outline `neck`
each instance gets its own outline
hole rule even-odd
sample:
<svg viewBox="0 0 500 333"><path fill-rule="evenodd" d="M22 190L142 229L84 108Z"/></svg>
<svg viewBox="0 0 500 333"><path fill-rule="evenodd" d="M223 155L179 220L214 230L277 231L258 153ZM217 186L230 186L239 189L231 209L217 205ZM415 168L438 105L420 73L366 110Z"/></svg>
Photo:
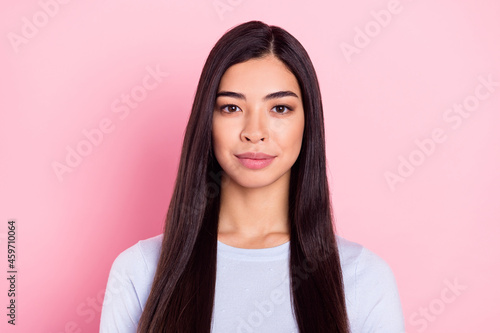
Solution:
<svg viewBox="0 0 500 333"><path fill-rule="evenodd" d="M259 248L276 246L289 240L288 203L290 172L273 183L263 187L255 188L247 188L241 186L230 179L225 179L221 191L218 232L218 239L227 244L239 247Z"/></svg>

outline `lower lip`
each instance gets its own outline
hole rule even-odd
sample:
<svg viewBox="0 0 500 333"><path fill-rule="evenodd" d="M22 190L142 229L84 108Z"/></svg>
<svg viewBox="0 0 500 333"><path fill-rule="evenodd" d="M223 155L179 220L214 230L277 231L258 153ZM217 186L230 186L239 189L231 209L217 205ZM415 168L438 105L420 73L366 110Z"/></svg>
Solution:
<svg viewBox="0 0 500 333"><path fill-rule="evenodd" d="M274 156L273 158L265 159L254 159L242 158L238 158L242 165L250 169L260 169L265 167L272 163L273 159L274 160Z"/></svg>

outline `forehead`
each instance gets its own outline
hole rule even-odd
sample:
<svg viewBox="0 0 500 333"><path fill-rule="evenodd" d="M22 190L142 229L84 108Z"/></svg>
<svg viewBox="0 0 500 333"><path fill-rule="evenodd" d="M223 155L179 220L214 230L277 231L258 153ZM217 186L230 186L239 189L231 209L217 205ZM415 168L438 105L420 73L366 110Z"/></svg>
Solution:
<svg viewBox="0 0 500 333"><path fill-rule="evenodd" d="M240 63L234 65L228 68L222 77L220 82L218 91L225 90L233 91L247 94L267 94L274 91L291 90L300 96L300 88L297 80L294 75L286 66L283 62L274 56L267 56L263 58L256 58Z"/></svg>

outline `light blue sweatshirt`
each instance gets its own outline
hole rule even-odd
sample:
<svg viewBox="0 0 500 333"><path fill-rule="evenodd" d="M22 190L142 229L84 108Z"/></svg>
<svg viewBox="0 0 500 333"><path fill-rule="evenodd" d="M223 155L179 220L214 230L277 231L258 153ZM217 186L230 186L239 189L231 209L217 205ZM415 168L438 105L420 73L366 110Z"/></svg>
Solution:
<svg viewBox="0 0 500 333"><path fill-rule="evenodd" d="M298 333L290 300L288 263L290 241L272 248L254 249L236 248L218 241L216 284L211 333L250 333L254 332L291 333ZM394 275L385 261L369 250L358 244L336 235L338 244L343 275L347 310L352 333L404 333L404 322L401 304ZM162 234L139 242L122 252L114 261L109 276L101 316L100 333L118 332L123 333L135 332L150 291L161 249ZM308 267L306 266L296 274L306 274Z"/></svg>

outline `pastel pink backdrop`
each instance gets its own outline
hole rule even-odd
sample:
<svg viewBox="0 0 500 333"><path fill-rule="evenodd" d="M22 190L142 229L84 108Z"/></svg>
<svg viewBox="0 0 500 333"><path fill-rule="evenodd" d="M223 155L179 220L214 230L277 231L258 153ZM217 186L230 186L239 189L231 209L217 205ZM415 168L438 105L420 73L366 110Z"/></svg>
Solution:
<svg viewBox="0 0 500 333"><path fill-rule="evenodd" d="M0 155L0 259L3 277L7 269L6 239L8 219L17 220L18 289L16 327L7 324L7 279L0 278L1 332L98 332L103 293L112 261L121 251L141 240L161 233L177 170L183 134L201 69L212 46L225 31L240 23L256 19L285 28L300 40L313 60L320 81L325 113L329 178L337 227L342 236L360 243L383 257L391 265L398 283L408 332L500 332L498 317L498 284L500 165L500 85L479 88L481 99L474 97L481 78L500 82L500 3L493 1L248 1L235 0L205 1L85 1L27 0L1 4ZM57 176L53 163L65 164L69 149L79 149L87 155ZM460 114L448 109L467 102L473 111ZM122 97L133 92L137 102L126 110ZM152 71L164 73L146 80L148 89L142 88L145 77ZM94 144L87 145L84 132L94 133ZM442 142L430 142L437 127ZM391 185L386 178L388 171L399 180Z"/></svg>

